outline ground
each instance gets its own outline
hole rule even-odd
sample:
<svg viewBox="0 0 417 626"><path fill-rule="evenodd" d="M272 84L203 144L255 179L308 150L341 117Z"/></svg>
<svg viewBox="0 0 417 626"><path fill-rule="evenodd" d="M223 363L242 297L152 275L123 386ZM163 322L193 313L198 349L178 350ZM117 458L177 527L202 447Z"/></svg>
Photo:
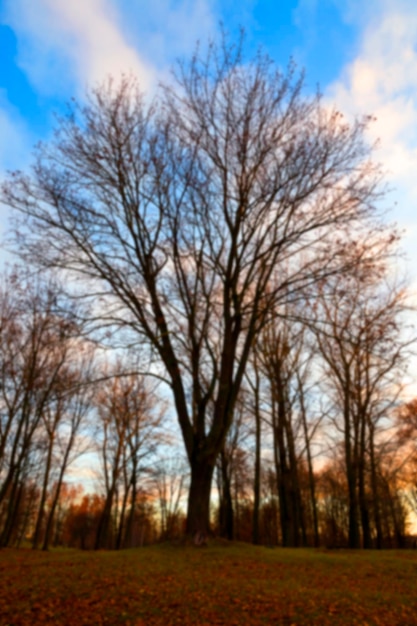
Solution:
<svg viewBox="0 0 417 626"><path fill-rule="evenodd" d="M417 551L350 552L346 551L275 549L238 544L214 544L204 548L164 545L114 552L86 552L71 550L54 550L49 553L8 549L0 551L0 625L119 625L144 626L177 624L186 625L289 625L293 624L402 626L417 625Z"/></svg>

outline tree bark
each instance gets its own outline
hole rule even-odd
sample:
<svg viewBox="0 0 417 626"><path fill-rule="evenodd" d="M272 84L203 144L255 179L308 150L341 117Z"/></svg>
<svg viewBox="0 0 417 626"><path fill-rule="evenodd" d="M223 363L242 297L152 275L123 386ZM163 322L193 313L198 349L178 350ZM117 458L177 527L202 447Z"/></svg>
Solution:
<svg viewBox="0 0 417 626"><path fill-rule="evenodd" d="M306 450L308 470L309 486L311 505L312 509L314 540L314 547L318 547L320 543L317 506L315 487L315 479L314 475L311 451L307 420L307 415L304 398L304 390L300 379L298 377L301 414Z"/></svg>
<svg viewBox="0 0 417 626"><path fill-rule="evenodd" d="M260 494L261 472L261 419L260 410L259 387L259 374L257 365L255 362L255 376L256 378L254 391L255 401L254 411L255 419L255 455L254 488L253 518L252 535L252 543L256 545L260 543L259 514L260 516Z"/></svg>
<svg viewBox="0 0 417 626"><path fill-rule="evenodd" d="M201 545L205 543L210 533L210 504L211 486L214 468L214 464L206 460L195 460L191 465L191 478L188 502L186 530L187 535L191 536L196 545Z"/></svg>
<svg viewBox="0 0 417 626"><path fill-rule="evenodd" d="M19 507L22 491L23 483L19 481L19 474L17 474L11 486L8 503L6 517L0 538L0 547L4 547L9 546Z"/></svg>
<svg viewBox="0 0 417 626"><path fill-rule="evenodd" d="M220 506L220 528L222 536L223 536L230 540L234 540L234 513L231 489L230 468L230 463L223 447L220 456L220 462L221 474L222 488Z"/></svg>

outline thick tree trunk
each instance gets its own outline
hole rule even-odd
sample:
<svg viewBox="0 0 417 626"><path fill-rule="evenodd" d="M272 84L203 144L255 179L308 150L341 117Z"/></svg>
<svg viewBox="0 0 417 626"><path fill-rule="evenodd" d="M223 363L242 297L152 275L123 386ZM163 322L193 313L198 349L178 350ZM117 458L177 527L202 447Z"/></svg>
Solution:
<svg viewBox="0 0 417 626"><path fill-rule="evenodd" d="M109 548L109 540L111 517L111 512L113 504L113 500L115 489L114 485L112 486L106 497L104 508L100 517L96 536L95 547L94 545L95 550L106 548Z"/></svg>
<svg viewBox="0 0 417 626"><path fill-rule="evenodd" d="M0 547L7 547L10 543L17 516L23 489L23 481L19 482L19 475L17 475L11 486L10 494L7 509L6 517L3 529L0 538Z"/></svg>
<svg viewBox="0 0 417 626"><path fill-rule="evenodd" d="M220 531L222 536L230 540L234 540L234 514L229 471L229 463L224 448L221 453L220 461L221 463L221 474L222 488L220 506Z"/></svg>
<svg viewBox="0 0 417 626"><path fill-rule="evenodd" d="M200 545L205 543L210 533L210 504L211 486L214 468L214 463L204 460L191 462L191 480L189 492L187 514L186 531L187 535L192 537L195 544Z"/></svg>

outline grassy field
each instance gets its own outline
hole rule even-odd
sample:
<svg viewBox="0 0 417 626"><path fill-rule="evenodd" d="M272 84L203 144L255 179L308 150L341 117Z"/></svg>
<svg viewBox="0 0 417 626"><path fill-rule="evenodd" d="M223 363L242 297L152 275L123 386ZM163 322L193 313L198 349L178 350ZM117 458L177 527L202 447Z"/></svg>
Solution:
<svg viewBox="0 0 417 626"><path fill-rule="evenodd" d="M388 625L417 625L417 552L360 552L255 548L244 544L214 545L205 548L181 547L162 545L118 552L82 552L70 550L57 550L47 554L26 550L0 550L0 625L64 624L77 626L83 624L119 624L140 626L171 624L243 625L248 624Z"/></svg>

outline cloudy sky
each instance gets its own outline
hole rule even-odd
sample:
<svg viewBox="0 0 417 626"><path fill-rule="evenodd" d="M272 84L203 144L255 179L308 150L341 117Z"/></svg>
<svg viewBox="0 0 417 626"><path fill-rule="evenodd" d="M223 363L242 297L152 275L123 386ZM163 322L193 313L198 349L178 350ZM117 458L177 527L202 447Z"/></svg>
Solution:
<svg viewBox="0 0 417 626"><path fill-rule="evenodd" d="M101 81L106 75L132 71L137 74L145 90L152 91L160 80L167 76L174 59L191 54L197 40L205 41L219 32L221 22L232 35L242 26L247 34L247 45L255 51L260 45L282 66L292 57L306 71L306 89L313 91L318 84L326 98L348 115L368 113L377 116L369 139L380 138L380 146L375 157L384 164L392 189L387 203L392 207L391 219L405 230L404 246L410 257L409 269L412 276L417 276L417 3L413 0L318 0L213 0L0 0L0 174L8 169L23 168L30 162L31 146L50 135L54 116L71 96L83 97L87 87ZM8 212L3 208L0 217L0 230L4 230Z"/></svg>

